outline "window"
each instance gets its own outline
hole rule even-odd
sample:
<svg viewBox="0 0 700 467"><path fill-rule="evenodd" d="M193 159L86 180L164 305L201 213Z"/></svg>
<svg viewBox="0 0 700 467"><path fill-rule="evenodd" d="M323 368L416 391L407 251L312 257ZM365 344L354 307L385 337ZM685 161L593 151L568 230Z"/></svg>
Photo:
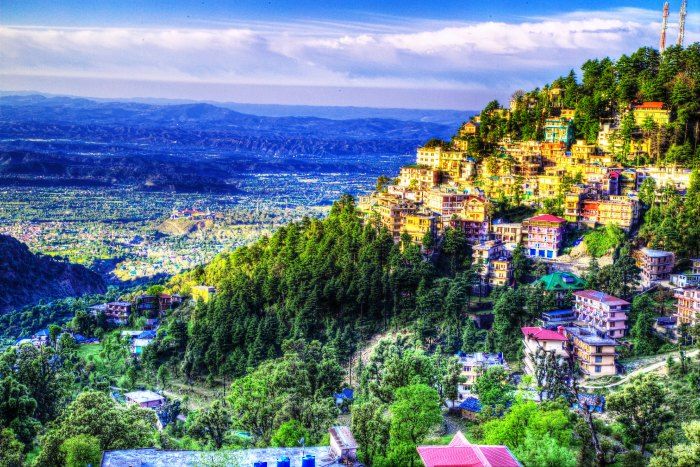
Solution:
<svg viewBox="0 0 700 467"><path fill-rule="evenodd" d="M596 373L600 373L601 371L601 367L600 365L596 365L595 367L595 371Z"/></svg>
<svg viewBox="0 0 700 467"><path fill-rule="evenodd" d="M595 356L595 363L602 363L602 356Z"/></svg>
<svg viewBox="0 0 700 467"><path fill-rule="evenodd" d="M598 346L596 346L596 353L602 353L602 347Z"/></svg>

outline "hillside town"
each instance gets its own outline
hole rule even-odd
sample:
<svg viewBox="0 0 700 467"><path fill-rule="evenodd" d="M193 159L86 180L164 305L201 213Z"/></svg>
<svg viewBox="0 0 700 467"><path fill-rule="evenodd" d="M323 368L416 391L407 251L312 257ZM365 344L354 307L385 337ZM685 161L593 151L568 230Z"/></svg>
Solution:
<svg viewBox="0 0 700 467"><path fill-rule="evenodd" d="M160 70L149 70L154 84L165 70L178 101L156 97L118 101L10 92L0 97L0 129L6 133L0 158L0 467L700 467L700 43L685 44L687 0L670 21L670 1L657 10L601 5L593 12L560 2L555 13L545 2L509 3L502 19L491 19L503 5L448 5L449 2L351 6L364 15L393 19L369 23L348 8L296 23L254 21L255 8L272 8L289 21L286 4L251 7L250 23L241 32L198 26L154 32L139 11L139 28L13 27L10 17L9 45L37 35L65 41L31 40L32 61L57 67L69 56L78 72L143 74L143 58L155 49ZM196 89L254 76L272 104L180 100L179 80ZM167 21L208 23L210 5L203 10L189 4L163 16L162 6L149 10ZM420 110L442 94L482 110ZM270 51L274 78L290 78L293 86L265 84ZM240 11L234 1L218 10L215 24ZM397 14L415 8L421 20L401 26ZM344 107L362 94L377 108ZM511 90L513 83L543 83L529 90ZM451 7L465 13L470 23L455 22ZM119 4L110 10L117 19L131 15ZM678 30L676 44L667 43L667 30ZM393 101L417 107L378 108ZM425 89L397 87L425 80ZM699 31L692 21L687 35L695 40ZM659 47L639 46L659 36Z"/></svg>

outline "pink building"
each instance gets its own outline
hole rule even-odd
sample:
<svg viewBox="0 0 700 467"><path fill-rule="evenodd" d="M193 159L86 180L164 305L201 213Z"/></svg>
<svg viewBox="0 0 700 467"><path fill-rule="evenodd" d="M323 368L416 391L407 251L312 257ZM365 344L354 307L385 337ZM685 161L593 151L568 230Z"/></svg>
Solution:
<svg viewBox="0 0 700 467"><path fill-rule="evenodd" d="M527 219L522 223L523 235L526 253L532 257L552 259L557 257L563 241L564 228L566 220L549 214L544 214Z"/></svg>
<svg viewBox="0 0 700 467"><path fill-rule="evenodd" d="M425 467L521 467L520 463L506 446L496 445L477 445L470 443L462 433L458 431L448 445L424 446L418 446L417 451Z"/></svg>
<svg viewBox="0 0 700 467"><path fill-rule="evenodd" d="M575 298L574 311L578 320L582 321L608 336L612 338L620 338L625 336L627 329L627 314L630 309L630 303L622 299L607 294L603 292L592 290L583 290L572 293Z"/></svg>

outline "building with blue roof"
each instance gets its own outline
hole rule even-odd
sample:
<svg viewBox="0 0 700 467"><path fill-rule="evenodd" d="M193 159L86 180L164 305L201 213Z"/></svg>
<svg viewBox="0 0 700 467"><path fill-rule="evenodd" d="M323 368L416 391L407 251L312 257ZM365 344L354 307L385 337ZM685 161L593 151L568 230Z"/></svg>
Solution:
<svg viewBox="0 0 700 467"><path fill-rule="evenodd" d="M467 397L460 403L458 407L460 411L462 417L467 419L474 420L482 410L482 405L479 399L475 397Z"/></svg>

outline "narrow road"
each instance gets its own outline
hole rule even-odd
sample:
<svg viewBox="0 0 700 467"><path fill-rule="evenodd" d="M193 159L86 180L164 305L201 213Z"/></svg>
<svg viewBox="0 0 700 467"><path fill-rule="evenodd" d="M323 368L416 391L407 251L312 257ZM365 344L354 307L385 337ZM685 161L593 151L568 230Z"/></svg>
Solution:
<svg viewBox="0 0 700 467"><path fill-rule="evenodd" d="M652 363L646 366L641 367L628 374L619 381L605 385L598 385L586 384L579 386L586 389L600 389L614 387L625 383L634 377L643 374L657 370L665 366L668 356L672 356L676 358L680 356L680 352L674 352L669 354L665 354L662 361ZM700 350L696 349L688 352L686 352L686 357L692 357L698 354Z"/></svg>

